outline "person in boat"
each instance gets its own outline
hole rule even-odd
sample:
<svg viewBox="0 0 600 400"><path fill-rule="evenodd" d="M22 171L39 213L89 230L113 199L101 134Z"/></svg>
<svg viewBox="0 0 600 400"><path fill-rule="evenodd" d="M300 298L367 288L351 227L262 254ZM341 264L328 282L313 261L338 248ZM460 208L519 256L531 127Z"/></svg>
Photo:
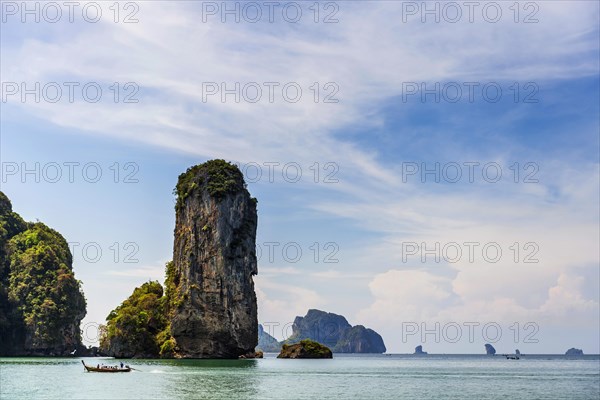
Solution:
<svg viewBox="0 0 600 400"><path fill-rule="evenodd" d="M97 368L100 369L100 364L97 364Z"/></svg>
<svg viewBox="0 0 600 400"><path fill-rule="evenodd" d="M121 361L120 365L121 369L122 369L124 365Z"/></svg>

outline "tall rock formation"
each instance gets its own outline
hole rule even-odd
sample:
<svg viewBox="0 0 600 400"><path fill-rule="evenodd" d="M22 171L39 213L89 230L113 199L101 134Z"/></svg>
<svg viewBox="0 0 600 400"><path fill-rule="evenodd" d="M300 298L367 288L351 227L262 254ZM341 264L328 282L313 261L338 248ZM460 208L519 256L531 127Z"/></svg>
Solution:
<svg viewBox="0 0 600 400"><path fill-rule="evenodd" d="M26 223L17 213L13 212L10 200L0 191L0 355L26 356L31 355L38 356L69 355L75 350L86 350L82 345L79 325L86 313L86 302L80 287L80 282L76 280L72 268L72 256L66 241L58 232L41 223Z"/></svg>
<svg viewBox="0 0 600 400"><path fill-rule="evenodd" d="M177 357L190 358L233 358L253 352L258 342L257 304L252 275L257 275L257 264L255 239L257 226L256 199L252 198L246 188L242 173L236 166L222 160L213 160L191 168L180 176L175 190L177 197L173 263L166 283L169 306L170 333L176 344Z"/></svg>
<svg viewBox="0 0 600 400"><path fill-rule="evenodd" d="M343 316L314 309L310 309L304 317L296 317L292 327L293 333L285 343L297 343L304 339L310 339L325 345L338 353L384 353L386 350L382 337L376 332L361 325L351 326Z"/></svg>

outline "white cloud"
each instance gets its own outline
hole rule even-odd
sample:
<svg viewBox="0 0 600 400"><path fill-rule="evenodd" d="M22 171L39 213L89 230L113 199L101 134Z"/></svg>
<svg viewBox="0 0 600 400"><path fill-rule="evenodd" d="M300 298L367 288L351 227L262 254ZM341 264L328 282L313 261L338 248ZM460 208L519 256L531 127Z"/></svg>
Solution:
<svg viewBox="0 0 600 400"><path fill-rule="evenodd" d="M291 324L296 316L304 316L309 308L323 308L326 303L321 295L312 290L299 287L293 284L283 284L275 282L267 278L259 276L254 277L259 311L259 323L275 327L271 332L277 339L282 340L291 334Z"/></svg>
<svg viewBox="0 0 600 400"><path fill-rule="evenodd" d="M544 79L595 74L598 65L581 64L579 57L596 48L595 42L582 36L596 25L596 13L581 4L555 2L542 7L544 19L538 24L515 24L507 18L499 25L484 23L437 24L399 23L401 5L390 2L342 3L340 23L328 25L274 26L270 29L250 24L199 23L198 8L175 2L167 8L145 2L139 24L104 23L75 32L67 43L51 43L51 37L24 40L20 47L6 46L4 52L3 81L55 81L65 78L103 82L137 82L141 88L139 104L28 103L23 105L33 113L57 124L99 134L140 141L210 157L224 157L241 161L276 159L281 153L294 160L337 159L343 155L345 165L358 176L372 177L377 181L387 181L391 178L372 156L353 146L333 138L330 132L354 123L367 124L377 121L377 106L402 92L402 83L407 81L457 79ZM255 104L213 101L201 103L202 81L223 82L299 82L305 90L314 82L336 82L340 87L340 104L314 103L308 94L298 103ZM521 62L505 64L504 58L508 55Z"/></svg>
<svg viewBox="0 0 600 400"><path fill-rule="evenodd" d="M433 316L448 303L452 295L451 280L427 272L415 270L390 270L375 277L368 286L375 297L375 301L369 309L359 314L359 320L370 320L377 319L377 326L387 322L395 316L400 316L406 321L420 320Z"/></svg>
<svg viewBox="0 0 600 400"><path fill-rule="evenodd" d="M547 285L543 282L528 282L534 288L546 287L545 301L538 305L528 307L518 303L510 294L503 296L480 296L476 298L466 298L453 288L456 281L451 278L443 278L428 272L390 270L375 277L369 286L374 297L373 304L357 313L358 320L382 333L390 352L405 352L420 342L435 348L441 343L444 351L457 353L476 351L485 341L481 330L486 324L499 326L503 333L499 343L505 348L517 344L532 346L542 346L531 352L556 352L556 341L539 341L539 337L557 328L572 332L571 340L576 340L575 332L597 332L598 314L600 310L598 299L585 299L580 292L582 277L561 273L552 284ZM533 333L534 327L541 335L531 336L540 342L514 341L515 325L519 335ZM483 279L475 283L485 289L504 287L504 283ZM470 323L477 324L477 340L469 341L466 326ZM454 338L452 324L461 326L463 335L455 343L445 337ZM438 323L438 335L421 336L427 330L434 332ZM597 348L591 347L588 352L596 352ZM407 334L415 330L415 334Z"/></svg>

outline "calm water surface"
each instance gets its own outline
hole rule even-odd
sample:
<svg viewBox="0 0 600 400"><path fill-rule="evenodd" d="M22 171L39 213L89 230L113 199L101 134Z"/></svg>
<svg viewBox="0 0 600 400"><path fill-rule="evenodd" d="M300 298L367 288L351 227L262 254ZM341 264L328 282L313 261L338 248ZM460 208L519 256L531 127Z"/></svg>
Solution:
<svg viewBox="0 0 600 400"><path fill-rule="evenodd" d="M228 361L206 360L127 360L128 364L140 370L129 373L106 374L84 372L80 359L32 358L0 358L0 399L7 399L279 399L437 399L460 398L487 399L600 399L600 357L594 355L570 360L563 356L525 356L519 361L506 360L502 357L443 355L413 356L402 355L352 356L337 355L334 360L278 360L270 353L265 359ZM103 358L83 359L92 366L101 363L116 364L116 360Z"/></svg>

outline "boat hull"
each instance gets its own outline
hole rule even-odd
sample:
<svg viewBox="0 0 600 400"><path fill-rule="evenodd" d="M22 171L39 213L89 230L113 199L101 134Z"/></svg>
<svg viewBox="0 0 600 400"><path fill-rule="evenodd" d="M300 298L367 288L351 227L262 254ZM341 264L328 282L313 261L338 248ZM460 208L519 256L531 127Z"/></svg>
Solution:
<svg viewBox="0 0 600 400"><path fill-rule="evenodd" d="M131 368L109 368L111 367L99 368L86 365L82 360L82 364L84 365L84 367L87 372L95 372L108 373L129 372L131 371Z"/></svg>

